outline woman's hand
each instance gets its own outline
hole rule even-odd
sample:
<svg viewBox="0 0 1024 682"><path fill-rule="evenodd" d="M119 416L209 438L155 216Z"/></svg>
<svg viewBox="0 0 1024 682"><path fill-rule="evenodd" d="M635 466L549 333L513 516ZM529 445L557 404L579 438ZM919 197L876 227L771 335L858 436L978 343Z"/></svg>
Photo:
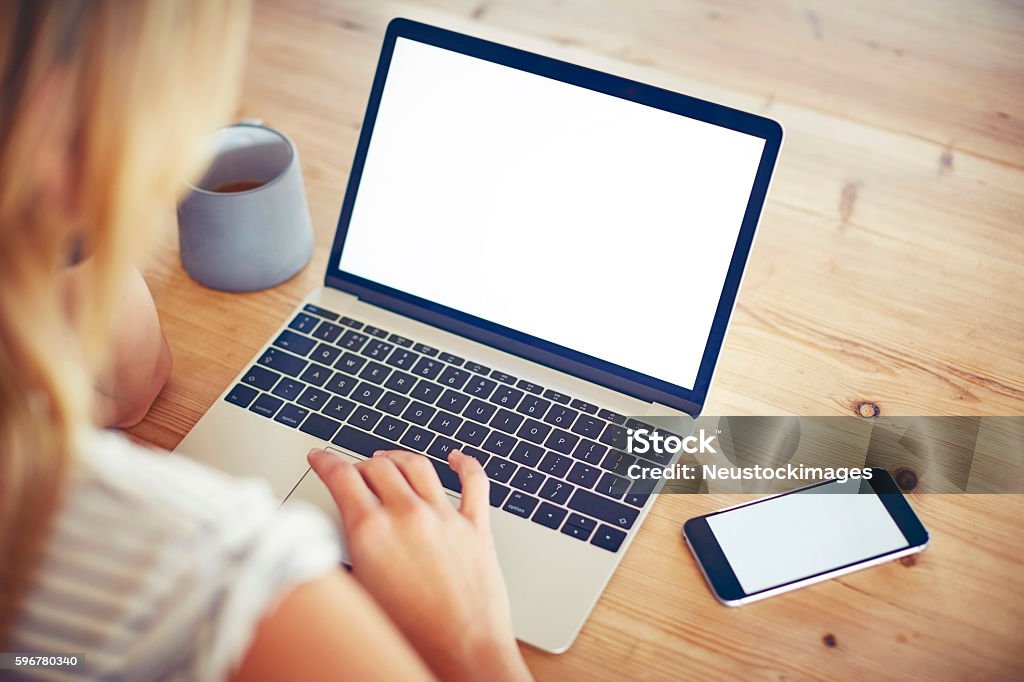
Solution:
<svg viewBox="0 0 1024 682"><path fill-rule="evenodd" d="M379 452L372 458L354 465L328 452L316 450L309 454L310 464L329 489L341 512L355 578L360 582L403 633L434 673L443 680L521 680L531 678L513 636L506 590L497 561L489 524L488 480L477 460L459 452L450 453L449 464L462 481L462 502L457 511L443 490L432 464L422 455L398 451Z"/></svg>

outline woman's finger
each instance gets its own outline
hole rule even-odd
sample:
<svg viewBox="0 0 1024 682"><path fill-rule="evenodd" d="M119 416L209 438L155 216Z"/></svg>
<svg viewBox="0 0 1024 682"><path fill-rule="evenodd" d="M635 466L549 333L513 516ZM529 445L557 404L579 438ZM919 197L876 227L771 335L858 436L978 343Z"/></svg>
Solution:
<svg viewBox="0 0 1024 682"><path fill-rule="evenodd" d="M433 505L450 505L442 487L436 471L425 455L404 451L395 450L375 453L375 456L386 457L392 461L416 493L427 502Z"/></svg>
<svg viewBox="0 0 1024 682"><path fill-rule="evenodd" d="M385 508L397 509L406 508L416 503L418 496L392 460L386 457L375 456L355 465L356 470L361 474L367 485L377 497Z"/></svg>
<svg viewBox="0 0 1024 682"><path fill-rule="evenodd" d="M478 460L459 451L452 451L449 455L448 461L449 465L460 477L462 489L462 498L459 512L475 523L484 526L489 525L489 481Z"/></svg>
<svg viewBox="0 0 1024 682"><path fill-rule="evenodd" d="M346 532L351 536L351 530L363 520L366 516L379 508L379 503L353 464L343 458L324 450L315 449L309 452L306 458L314 471L325 484L332 496L340 512Z"/></svg>

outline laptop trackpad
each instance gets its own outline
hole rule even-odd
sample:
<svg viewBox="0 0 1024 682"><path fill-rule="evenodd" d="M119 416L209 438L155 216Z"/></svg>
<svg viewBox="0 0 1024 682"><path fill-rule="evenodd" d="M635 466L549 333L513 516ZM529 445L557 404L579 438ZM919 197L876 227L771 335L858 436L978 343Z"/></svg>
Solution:
<svg viewBox="0 0 1024 682"><path fill-rule="evenodd" d="M328 489L312 469L307 469L306 473L281 505L285 507L297 501L301 501L319 508L329 517L339 530L339 537L341 544L343 563L350 564L344 534L341 529L341 517L337 507ZM344 458L356 464L364 458L348 455L332 448L326 448L336 455Z"/></svg>

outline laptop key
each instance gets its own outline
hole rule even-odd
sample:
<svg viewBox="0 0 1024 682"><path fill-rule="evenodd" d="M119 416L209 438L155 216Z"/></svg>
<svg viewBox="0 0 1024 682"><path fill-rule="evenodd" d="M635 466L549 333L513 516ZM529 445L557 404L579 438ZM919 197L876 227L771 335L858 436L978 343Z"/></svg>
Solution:
<svg viewBox="0 0 1024 682"><path fill-rule="evenodd" d="M433 404L442 393L444 389L438 385L425 379L420 379L409 395L414 398L428 404Z"/></svg>
<svg viewBox="0 0 1024 682"><path fill-rule="evenodd" d="M461 481L458 474L450 468L446 461L440 461L428 458L437 473L443 487L454 492L461 492Z"/></svg>
<svg viewBox="0 0 1024 682"><path fill-rule="evenodd" d="M414 343L413 349L420 353L430 357L435 357L439 355L439 350L433 347L420 343Z"/></svg>
<svg viewBox="0 0 1024 682"><path fill-rule="evenodd" d="M305 385L295 379L284 378L276 385L272 392L273 394L286 400L294 400L300 395Z"/></svg>
<svg viewBox="0 0 1024 682"><path fill-rule="evenodd" d="M362 354L373 359L384 361L394 348L394 345L377 339L372 339L363 349Z"/></svg>
<svg viewBox="0 0 1024 682"><path fill-rule="evenodd" d="M587 518L578 514L570 513L567 518L561 532L575 538L586 541L597 526L597 522L592 519Z"/></svg>
<svg viewBox="0 0 1024 682"><path fill-rule="evenodd" d="M406 409L402 417L407 420L415 424L422 426L426 426L435 413L435 409L422 403L414 400Z"/></svg>
<svg viewBox="0 0 1024 682"><path fill-rule="evenodd" d="M622 424L626 421L624 416L615 412L605 409L601 409L597 412L599 417L607 421L617 424Z"/></svg>
<svg viewBox="0 0 1024 682"><path fill-rule="evenodd" d="M338 421L329 418L317 413L310 413L299 428L299 430L317 437L323 440L328 441L332 438L341 425Z"/></svg>
<svg viewBox="0 0 1024 682"><path fill-rule="evenodd" d="M538 468L542 471L556 477L563 478L569 470L573 460L571 458L560 455L553 452L548 452L545 456Z"/></svg>
<svg viewBox="0 0 1024 682"><path fill-rule="evenodd" d="M334 365L335 368L344 371L349 374L354 375L358 374L362 368L366 365L367 360L350 352L346 352Z"/></svg>
<svg viewBox="0 0 1024 682"><path fill-rule="evenodd" d="M591 488L599 479L602 472L598 467L588 465L583 462L576 462L566 477L567 480L579 486L586 488Z"/></svg>
<svg viewBox="0 0 1024 682"><path fill-rule="evenodd" d="M326 321L321 321L317 327L311 334L316 338L331 343L338 339L344 329L340 325Z"/></svg>
<svg viewBox="0 0 1024 682"><path fill-rule="evenodd" d="M473 457L479 461L482 467L486 464L491 455L483 451L473 447L463 447L461 450L462 453Z"/></svg>
<svg viewBox="0 0 1024 682"><path fill-rule="evenodd" d="M539 489L546 477L542 474L525 467L520 467L511 480L511 485L515 488L522 490L529 493L536 493Z"/></svg>
<svg viewBox="0 0 1024 682"><path fill-rule="evenodd" d="M575 422L570 430L575 433L590 438L597 438L603 430L606 424L605 422L587 414L582 414Z"/></svg>
<svg viewBox="0 0 1024 682"><path fill-rule="evenodd" d="M541 444L551 431L551 427L533 419L527 419L519 429L516 435L537 444Z"/></svg>
<svg viewBox="0 0 1024 682"><path fill-rule="evenodd" d="M626 537L626 533L620 530L605 525L601 525L594 535L590 543L614 553L618 551Z"/></svg>
<svg viewBox="0 0 1024 682"><path fill-rule="evenodd" d="M345 421L355 408L356 404L349 400L336 396L331 398L329 402L320 410L325 414L340 421Z"/></svg>
<svg viewBox="0 0 1024 682"><path fill-rule="evenodd" d="M543 502L532 518L533 521L549 528L554 529L558 529L562 521L567 514L566 510L555 506L547 502Z"/></svg>
<svg viewBox="0 0 1024 682"><path fill-rule="evenodd" d="M405 370L410 370L420 356L410 351L400 348L396 348L387 359L387 364Z"/></svg>
<svg viewBox="0 0 1024 682"><path fill-rule="evenodd" d="M341 317L340 323L344 325L352 328L358 330L362 329L364 327L364 323L357 321L352 318L348 317Z"/></svg>
<svg viewBox="0 0 1024 682"><path fill-rule="evenodd" d="M480 446L487 437L490 432L488 428L471 421L465 421L461 427L455 435L459 440L472 445Z"/></svg>
<svg viewBox="0 0 1024 682"><path fill-rule="evenodd" d="M589 464L596 465L600 464L609 448L589 440L583 439L572 452L572 456Z"/></svg>
<svg viewBox="0 0 1024 682"><path fill-rule="evenodd" d="M408 393L416 383L416 377L399 370L393 370L383 385L387 388L399 393L404 394Z"/></svg>
<svg viewBox="0 0 1024 682"><path fill-rule="evenodd" d="M569 508L584 515L595 518L622 529L630 529L640 514L638 510L581 488L577 488L567 504Z"/></svg>
<svg viewBox="0 0 1024 682"><path fill-rule="evenodd" d="M544 417L544 421L558 427L567 429L572 425L579 413L572 409L555 405L551 408Z"/></svg>
<svg viewBox="0 0 1024 682"><path fill-rule="evenodd" d="M627 429L615 424L608 424L599 437L600 442L615 448L622 449L626 447L628 436Z"/></svg>
<svg viewBox="0 0 1024 682"><path fill-rule="evenodd" d="M250 386L240 384L236 384L225 396L226 401L241 407L248 407L253 400L258 395L258 391Z"/></svg>
<svg viewBox="0 0 1024 682"><path fill-rule="evenodd" d="M465 362L464 358L454 355L450 353L440 353L438 357L441 360L447 363L452 364L457 366L461 366Z"/></svg>
<svg viewBox="0 0 1024 682"><path fill-rule="evenodd" d="M308 385L297 400L298 404L313 410L319 410L321 407L329 402L331 396L328 392Z"/></svg>
<svg viewBox="0 0 1024 682"><path fill-rule="evenodd" d="M533 467L536 467L541 461L545 451L540 446L520 441L513 450L511 454L511 459L521 464Z"/></svg>
<svg viewBox="0 0 1024 682"><path fill-rule="evenodd" d="M341 372L336 372L329 382L323 387L339 396L347 396L353 389L357 383L356 379Z"/></svg>
<svg viewBox="0 0 1024 682"><path fill-rule="evenodd" d="M541 395L543 390L541 386L522 379L517 382L516 386L521 389L530 393Z"/></svg>
<svg viewBox="0 0 1024 682"><path fill-rule="evenodd" d="M443 371L438 381L441 385L452 388L461 389L469 379L469 373L463 370L448 365Z"/></svg>
<svg viewBox="0 0 1024 682"><path fill-rule="evenodd" d="M267 394L261 394L249 408L251 411L266 417L272 417L285 402L280 399Z"/></svg>
<svg viewBox="0 0 1024 682"><path fill-rule="evenodd" d="M638 493L630 492L625 496L624 501L628 504L640 508L644 507L650 497L650 493Z"/></svg>
<svg viewBox="0 0 1024 682"><path fill-rule="evenodd" d="M563 506L574 489L573 485L558 480L554 478L548 478L544 484L539 494L542 497Z"/></svg>
<svg viewBox="0 0 1024 682"><path fill-rule="evenodd" d="M374 433L382 437L390 440L399 441L401 437L409 425L402 421L392 416L384 416L373 430Z"/></svg>
<svg viewBox="0 0 1024 682"><path fill-rule="evenodd" d="M434 437L433 433L417 426L410 426L403 437L400 440L400 444L406 448L421 453L425 453L430 443Z"/></svg>
<svg viewBox="0 0 1024 682"><path fill-rule="evenodd" d="M630 481L610 473L605 473L595 487L596 491L613 498L617 499L622 497L630 487Z"/></svg>
<svg viewBox="0 0 1024 682"><path fill-rule="evenodd" d="M496 407L477 399L473 399L469 406L462 412L465 416L481 423L487 423L496 411Z"/></svg>
<svg viewBox="0 0 1024 682"><path fill-rule="evenodd" d="M319 307L312 304L305 304L303 310L310 313L332 321L337 320L339 316L338 314Z"/></svg>
<svg viewBox="0 0 1024 682"><path fill-rule="evenodd" d="M242 378L242 382L256 387L265 391L269 391L272 386L277 382L281 375L263 367L257 366L252 366L249 370Z"/></svg>
<svg viewBox="0 0 1024 682"><path fill-rule="evenodd" d="M573 399L570 404L573 408L592 415L597 414L598 410L597 406L581 400L579 399Z"/></svg>
<svg viewBox="0 0 1024 682"><path fill-rule="evenodd" d="M524 419L522 416L505 409L500 409L489 422L491 426L510 434L515 433L517 428L523 423Z"/></svg>
<svg viewBox="0 0 1024 682"><path fill-rule="evenodd" d="M514 385L516 381L516 378L506 373L496 370L491 372L490 376L500 382L505 384Z"/></svg>
<svg viewBox="0 0 1024 682"><path fill-rule="evenodd" d="M293 377L298 376L308 363L307 361L277 348L268 348L260 358L258 363Z"/></svg>
<svg viewBox="0 0 1024 682"><path fill-rule="evenodd" d="M350 330L345 332L336 344L345 349L357 352L366 344L369 338L366 334Z"/></svg>
<svg viewBox="0 0 1024 682"><path fill-rule="evenodd" d="M518 465L502 457L491 457L484 469L489 479L505 483L509 481Z"/></svg>
<svg viewBox="0 0 1024 682"><path fill-rule="evenodd" d="M320 320L308 314L300 313L288 324L289 328L305 333L311 333L316 327Z"/></svg>
<svg viewBox="0 0 1024 682"><path fill-rule="evenodd" d="M436 379L446 365L438 360L432 359L425 357L420 357L416 364L412 370L413 374L430 379Z"/></svg>
<svg viewBox="0 0 1024 682"><path fill-rule="evenodd" d="M389 341L399 346L407 348L412 348L413 343L410 339L403 337L397 334L391 334L387 337Z"/></svg>
<svg viewBox="0 0 1024 682"><path fill-rule="evenodd" d="M545 442L546 447L564 454L570 454L579 440L578 436L569 433L560 429L554 429Z"/></svg>
<svg viewBox="0 0 1024 682"><path fill-rule="evenodd" d="M520 413L536 419L540 419L544 416L551 405L550 401L530 395L527 395L520 403L516 409Z"/></svg>
<svg viewBox="0 0 1024 682"><path fill-rule="evenodd" d="M512 492L503 507L504 510L524 518L528 518L540 501L535 498L520 492Z"/></svg>
<svg viewBox="0 0 1024 682"><path fill-rule="evenodd" d="M578 526L573 525L566 522L562 527L561 531L562 533L583 541L586 541L589 537L592 531L587 530Z"/></svg>
<svg viewBox="0 0 1024 682"><path fill-rule="evenodd" d="M464 387L463 391L471 396L482 400L486 400L497 386L496 382L490 380L480 376L473 376Z"/></svg>
<svg viewBox="0 0 1024 682"><path fill-rule="evenodd" d="M489 489L489 502L492 507L499 507L509 494L510 488L502 484L491 481Z"/></svg>
<svg viewBox="0 0 1024 682"><path fill-rule="evenodd" d="M383 416L380 412L364 406L359 406L348 421L352 424L368 431L373 429Z"/></svg>
<svg viewBox="0 0 1024 682"><path fill-rule="evenodd" d="M427 450L427 454L447 462L448 455L453 451L460 448L461 444L443 436L437 436ZM446 463L444 467L448 468Z"/></svg>
<svg viewBox="0 0 1024 682"><path fill-rule="evenodd" d="M282 423L293 428L297 428L309 412L309 410L293 404L285 404L275 417L275 421Z"/></svg>
<svg viewBox="0 0 1024 682"><path fill-rule="evenodd" d="M290 330L284 330L278 336L272 344L301 356L307 355L317 344L315 340L309 337Z"/></svg>
<svg viewBox="0 0 1024 682"><path fill-rule="evenodd" d="M428 426L430 429L448 436L454 435L463 421L462 418L443 411L439 411L430 422Z"/></svg>
<svg viewBox="0 0 1024 682"><path fill-rule="evenodd" d="M383 393L383 389L375 385L369 384L365 382L361 382L351 394L352 399L365 405L374 405Z"/></svg>
<svg viewBox="0 0 1024 682"><path fill-rule="evenodd" d="M392 392L387 391L376 406L381 410L393 416L399 416L410 402L410 399Z"/></svg>
<svg viewBox="0 0 1024 682"><path fill-rule="evenodd" d="M492 432L483 445L483 449L503 457L508 457L511 453L517 440L510 436L499 432Z"/></svg>
<svg viewBox="0 0 1024 682"><path fill-rule="evenodd" d="M506 408L513 408L517 405L524 395L522 391L506 386L500 386L493 394L490 401Z"/></svg>
<svg viewBox="0 0 1024 682"><path fill-rule="evenodd" d="M362 331L367 334L374 337L383 339L387 338L389 332L380 328L375 326L366 325Z"/></svg>
<svg viewBox="0 0 1024 682"><path fill-rule="evenodd" d="M487 367L478 363L472 362L467 362L464 367L475 374L488 375L491 370Z"/></svg>
<svg viewBox="0 0 1024 682"><path fill-rule="evenodd" d="M471 399L467 396L450 389L446 389L437 402L437 406L454 413L461 413Z"/></svg>
<svg viewBox="0 0 1024 682"><path fill-rule="evenodd" d="M332 370L316 363L310 363L300 376L300 380L318 387L322 387L331 376Z"/></svg>
<svg viewBox="0 0 1024 682"><path fill-rule="evenodd" d="M325 343L320 343L309 357L316 362L327 365L332 365L342 353L341 349Z"/></svg>
<svg viewBox="0 0 1024 682"><path fill-rule="evenodd" d="M557 403L568 404L570 401L569 397L565 395L547 388L543 393L544 397Z"/></svg>
<svg viewBox="0 0 1024 682"><path fill-rule="evenodd" d="M402 450L398 444L368 433L363 432L349 425L343 425L331 442L340 447L365 457L370 457L378 450Z"/></svg>
<svg viewBox="0 0 1024 682"><path fill-rule="evenodd" d="M601 463L601 468L614 472L623 476L627 476L629 468L637 462L637 458L633 456L617 450L611 450Z"/></svg>
<svg viewBox="0 0 1024 682"><path fill-rule="evenodd" d="M382 384L392 369L377 362L370 361L366 366L359 374L359 377L376 384Z"/></svg>

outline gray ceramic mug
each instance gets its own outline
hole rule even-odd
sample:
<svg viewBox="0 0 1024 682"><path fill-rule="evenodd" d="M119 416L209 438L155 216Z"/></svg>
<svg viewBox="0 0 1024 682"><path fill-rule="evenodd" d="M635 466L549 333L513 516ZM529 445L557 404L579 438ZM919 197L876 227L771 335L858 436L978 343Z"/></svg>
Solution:
<svg viewBox="0 0 1024 682"><path fill-rule="evenodd" d="M256 123L242 123L221 129L216 135L214 159L204 176L178 208L181 264L195 280L208 287L229 291L252 291L270 287L289 279L305 266L312 254L313 234L296 147L283 133Z"/></svg>

